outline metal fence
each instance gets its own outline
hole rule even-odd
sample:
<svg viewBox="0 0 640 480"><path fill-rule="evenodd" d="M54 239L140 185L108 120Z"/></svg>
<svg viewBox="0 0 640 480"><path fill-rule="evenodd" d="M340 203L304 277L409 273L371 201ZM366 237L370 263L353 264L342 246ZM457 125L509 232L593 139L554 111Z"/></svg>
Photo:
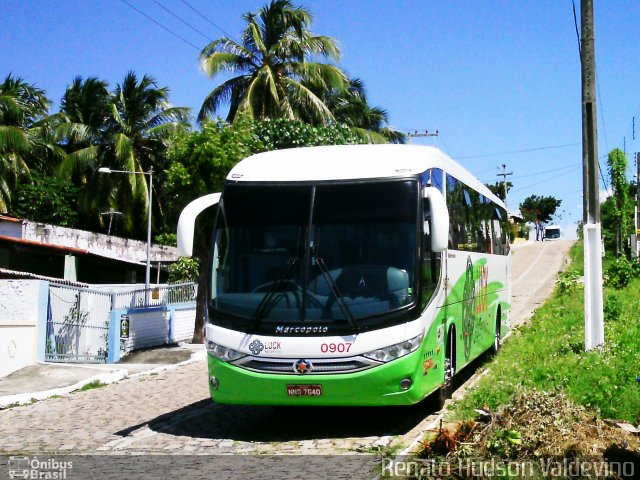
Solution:
<svg viewBox="0 0 640 480"><path fill-rule="evenodd" d="M107 358L109 317L111 310L137 308L142 309L175 304L195 302L197 293L197 285L193 283L176 284L153 286L145 296L145 288L124 292L112 292L78 287L50 284L45 351L45 360L60 362L105 363Z"/></svg>
<svg viewBox="0 0 640 480"><path fill-rule="evenodd" d="M60 362L106 363L109 315L111 308L111 294L84 288L57 285L51 284L49 288L49 302L47 316L47 321L45 353L45 360Z"/></svg>
<svg viewBox="0 0 640 480"><path fill-rule="evenodd" d="M164 285L152 286L146 295L145 289L138 289L127 292L121 292L113 293L112 309L156 307L164 305L169 305L196 301L197 291L197 284L191 282L186 283L181 283Z"/></svg>

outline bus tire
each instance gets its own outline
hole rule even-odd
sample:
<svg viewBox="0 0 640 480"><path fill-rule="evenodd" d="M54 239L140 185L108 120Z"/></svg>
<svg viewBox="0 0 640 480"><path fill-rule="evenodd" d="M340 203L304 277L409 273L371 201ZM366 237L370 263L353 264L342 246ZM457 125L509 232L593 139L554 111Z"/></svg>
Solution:
<svg viewBox="0 0 640 480"><path fill-rule="evenodd" d="M492 355L497 355L500 349L502 341L501 336L501 310L502 309L498 308L496 316L495 327L494 340L492 345L491 350Z"/></svg>
<svg viewBox="0 0 640 480"><path fill-rule="evenodd" d="M444 368L444 379L443 383L439 388L437 392L437 401L439 409L443 409L447 400L452 397L453 389L452 384L455 373L455 331L452 327L449 331L446 344Z"/></svg>

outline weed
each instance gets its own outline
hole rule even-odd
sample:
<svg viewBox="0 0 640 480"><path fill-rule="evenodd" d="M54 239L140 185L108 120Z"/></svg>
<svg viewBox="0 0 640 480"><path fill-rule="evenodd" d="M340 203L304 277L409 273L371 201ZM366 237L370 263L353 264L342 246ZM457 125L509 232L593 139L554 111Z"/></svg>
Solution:
<svg viewBox="0 0 640 480"><path fill-rule="evenodd" d="M106 386L107 384L104 383L98 380L96 380L86 384L78 390L81 391L86 391Z"/></svg>

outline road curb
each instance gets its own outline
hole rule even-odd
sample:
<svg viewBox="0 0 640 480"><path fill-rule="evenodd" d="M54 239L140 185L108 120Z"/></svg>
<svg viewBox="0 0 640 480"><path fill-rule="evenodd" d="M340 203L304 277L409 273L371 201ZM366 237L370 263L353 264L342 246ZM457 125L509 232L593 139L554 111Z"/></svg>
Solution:
<svg viewBox="0 0 640 480"><path fill-rule="evenodd" d="M30 404L34 401L44 400L53 396L65 396L73 392L82 388L86 385L95 382L99 382L103 384L112 384L128 378L137 378L157 374L161 372L171 370L206 359L206 351L204 349L193 352L190 359L174 364L164 365L144 371L133 374L129 374L129 370L125 368L119 368L101 373L82 380L74 384L62 387L40 391L2 396L0 398L0 410L5 408L10 405L19 405ZM74 367L90 369L95 368L89 365L73 365ZM47 364L50 365L56 365L58 364ZM62 367L67 365L59 365Z"/></svg>
<svg viewBox="0 0 640 480"><path fill-rule="evenodd" d="M29 404L36 400L43 400L58 395L60 396L67 395L72 392L80 389L86 385L95 382L99 382L105 384L115 383L127 377L128 371L123 369L106 372L82 380L74 384L63 387L35 392L9 395L0 397L0 410L8 406L18 404L18 405Z"/></svg>

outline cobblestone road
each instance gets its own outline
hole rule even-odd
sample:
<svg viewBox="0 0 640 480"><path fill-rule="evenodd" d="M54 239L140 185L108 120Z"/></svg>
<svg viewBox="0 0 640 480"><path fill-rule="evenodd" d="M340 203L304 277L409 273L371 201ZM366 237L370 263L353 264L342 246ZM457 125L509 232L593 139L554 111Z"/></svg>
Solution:
<svg viewBox="0 0 640 480"><path fill-rule="evenodd" d="M408 408L305 408L225 406L214 404L208 396L205 361L200 361L150 376L127 379L109 386L0 411L0 453L32 453L169 454L219 454L240 453L329 454L368 453L403 448L412 442L430 420L436 410L430 401ZM525 246L514 255L514 293L517 315L524 316L541 298L532 298L531 290L535 290L546 296L552 287L555 275L550 275L543 287L527 288L530 263L545 258L544 272L561 268L567 245L556 243ZM519 296L524 296L527 290L527 305L519 305Z"/></svg>

